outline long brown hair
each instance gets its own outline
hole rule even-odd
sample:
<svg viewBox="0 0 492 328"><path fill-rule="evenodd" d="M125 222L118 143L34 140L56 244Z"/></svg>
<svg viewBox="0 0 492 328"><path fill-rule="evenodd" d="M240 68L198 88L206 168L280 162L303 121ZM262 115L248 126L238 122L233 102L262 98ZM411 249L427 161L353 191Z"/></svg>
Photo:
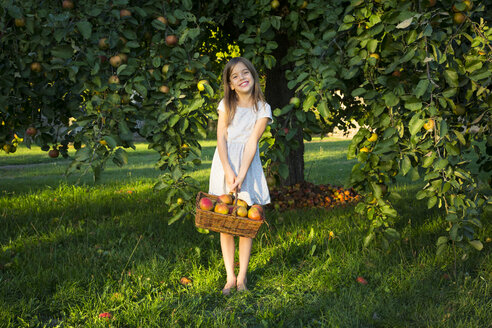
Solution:
<svg viewBox="0 0 492 328"><path fill-rule="evenodd" d="M254 81L254 85L251 96L253 97L254 106L254 110L257 111L258 110L257 105L259 101L264 101L264 96L260 87L259 75L256 70L252 64L248 59L241 57L234 57L227 63L223 71L223 75L222 77L223 81L224 93L224 106L228 119L228 126L234 117L237 108L237 104L238 100L237 95L235 91L231 89L230 84L230 77L231 73L235 66L239 63L243 63L253 76Z"/></svg>

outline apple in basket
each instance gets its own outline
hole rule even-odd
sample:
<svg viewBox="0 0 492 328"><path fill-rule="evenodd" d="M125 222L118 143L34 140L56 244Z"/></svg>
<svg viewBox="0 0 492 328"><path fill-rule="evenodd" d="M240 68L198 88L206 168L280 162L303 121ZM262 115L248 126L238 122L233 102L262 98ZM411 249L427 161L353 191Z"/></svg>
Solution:
<svg viewBox="0 0 492 328"><path fill-rule="evenodd" d="M220 203L216 203L214 211L217 213L223 214L227 214L229 213L229 209L227 205L228 204Z"/></svg>
<svg viewBox="0 0 492 328"><path fill-rule="evenodd" d="M259 209L256 207L251 207L248 211L248 218L254 220L261 220L262 218L262 216Z"/></svg>
<svg viewBox="0 0 492 328"><path fill-rule="evenodd" d="M214 207L213 201L210 199L206 197L204 197L200 199L199 204L200 209L207 211L209 211L213 209Z"/></svg>
<svg viewBox="0 0 492 328"><path fill-rule="evenodd" d="M238 199L237 202L237 206L242 206L246 208L248 207L248 206L247 202L241 199Z"/></svg>
<svg viewBox="0 0 492 328"><path fill-rule="evenodd" d="M233 202L232 196L229 194L224 194L218 197L219 202L229 205L231 205Z"/></svg>
<svg viewBox="0 0 492 328"><path fill-rule="evenodd" d="M248 211L246 207L242 206L238 206L237 211L237 215L241 217L246 217L248 215Z"/></svg>
<svg viewBox="0 0 492 328"><path fill-rule="evenodd" d="M264 213L264 211L262 205L256 204L251 206L253 207L251 208L257 208L261 215L262 217Z"/></svg>

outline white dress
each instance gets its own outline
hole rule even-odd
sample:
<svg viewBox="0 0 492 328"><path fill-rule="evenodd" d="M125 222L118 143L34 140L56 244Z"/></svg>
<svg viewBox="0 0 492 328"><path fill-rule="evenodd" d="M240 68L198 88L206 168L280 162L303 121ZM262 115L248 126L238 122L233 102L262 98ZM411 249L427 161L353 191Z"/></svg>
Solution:
<svg viewBox="0 0 492 328"><path fill-rule="evenodd" d="M266 103L259 102L257 107L259 111L255 112L253 107L237 107L235 115L232 121L227 128L227 146L229 162L232 169L237 176L239 171L246 142L253 131L256 121L261 118L268 117L270 125L273 121L272 116L271 107ZM264 205L270 203L270 196L265 176L260 159L258 145L257 150L243 182L238 197L246 201L248 205L259 204ZM209 184L209 194L218 195L229 193L222 164L216 147L212 163ZM223 99L219 104L218 111L225 111Z"/></svg>

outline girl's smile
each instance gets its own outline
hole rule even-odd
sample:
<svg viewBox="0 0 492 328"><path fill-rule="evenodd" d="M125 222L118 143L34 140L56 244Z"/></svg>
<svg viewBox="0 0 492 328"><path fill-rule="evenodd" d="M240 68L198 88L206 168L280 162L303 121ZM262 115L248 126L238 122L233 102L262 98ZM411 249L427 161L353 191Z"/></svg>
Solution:
<svg viewBox="0 0 492 328"><path fill-rule="evenodd" d="M230 85L231 89L239 93L246 94L250 93L253 87L253 77L251 73L247 67L243 63L239 62L235 66L232 70L230 76Z"/></svg>

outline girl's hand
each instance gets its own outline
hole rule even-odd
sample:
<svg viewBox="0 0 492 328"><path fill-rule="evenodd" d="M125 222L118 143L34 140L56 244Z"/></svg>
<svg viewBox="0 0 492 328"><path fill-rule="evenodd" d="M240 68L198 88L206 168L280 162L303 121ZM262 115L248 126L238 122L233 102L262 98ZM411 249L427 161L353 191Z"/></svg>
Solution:
<svg viewBox="0 0 492 328"><path fill-rule="evenodd" d="M233 185L232 186L231 190L234 191L237 187L237 191L240 192L242 184L245 178L246 177L242 177L238 176L235 180Z"/></svg>
<svg viewBox="0 0 492 328"><path fill-rule="evenodd" d="M236 177L235 173L231 170L232 171L226 171L225 175L226 183L229 188L230 191L234 191L235 185Z"/></svg>

